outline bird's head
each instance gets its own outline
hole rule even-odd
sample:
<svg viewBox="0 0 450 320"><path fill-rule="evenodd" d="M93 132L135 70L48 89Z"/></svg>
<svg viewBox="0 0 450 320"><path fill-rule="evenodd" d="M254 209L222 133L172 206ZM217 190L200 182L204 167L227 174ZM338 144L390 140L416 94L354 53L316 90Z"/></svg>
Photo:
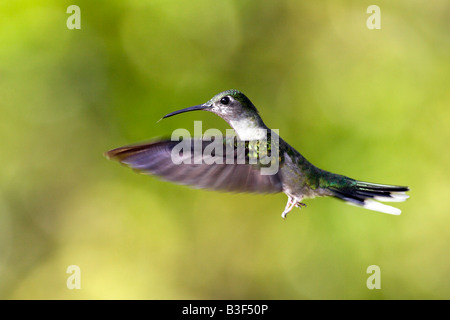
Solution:
<svg viewBox="0 0 450 320"><path fill-rule="evenodd" d="M259 117L257 110L250 100L241 92L237 90L232 89L220 93L216 95L211 99L203 104L190 107L173 112L166 115L162 118L167 118L182 113L192 111L200 110L212 112L221 117L228 122L233 122L248 118Z"/></svg>

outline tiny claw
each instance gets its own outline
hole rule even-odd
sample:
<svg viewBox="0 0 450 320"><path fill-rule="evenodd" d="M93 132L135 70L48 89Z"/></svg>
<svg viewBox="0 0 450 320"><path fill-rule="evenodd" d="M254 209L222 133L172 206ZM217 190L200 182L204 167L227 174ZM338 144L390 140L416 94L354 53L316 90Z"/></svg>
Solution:
<svg viewBox="0 0 450 320"><path fill-rule="evenodd" d="M301 209L301 207L305 207L306 209L307 205L304 203L297 202L296 204L296 208L297 207Z"/></svg>
<svg viewBox="0 0 450 320"><path fill-rule="evenodd" d="M297 204L293 198L289 197L288 196L288 201L286 205L285 209L281 215L283 219L286 219L287 214L291 211L293 207Z"/></svg>

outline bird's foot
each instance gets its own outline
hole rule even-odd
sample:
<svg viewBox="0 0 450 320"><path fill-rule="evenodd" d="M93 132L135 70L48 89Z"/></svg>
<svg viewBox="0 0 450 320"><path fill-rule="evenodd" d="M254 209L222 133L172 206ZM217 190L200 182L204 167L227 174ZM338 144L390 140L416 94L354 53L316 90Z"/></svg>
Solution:
<svg viewBox="0 0 450 320"><path fill-rule="evenodd" d="M293 198L292 197L288 197L288 201L284 210L282 214L281 215L283 219L285 219L287 215L292 209L295 204L295 202Z"/></svg>
<svg viewBox="0 0 450 320"><path fill-rule="evenodd" d="M304 203L297 202L295 205L297 205L295 206L301 209L302 207L306 207L308 206Z"/></svg>
<svg viewBox="0 0 450 320"><path fill-rule="evenodd" d="M295 199L291 197L289 197L285 209L281 215L283 219L286 219L287 214L291 211L294 206L301 208L302 207L306 207L306 204L299 202Z"/></svg>
<svg viewBox="0 0 450 320"><path fill-rule="evenodd" d="M287 203L281 216L284 219L286 219L287 214L291 211L294 206L301 209L302 207L306 207L306 204L303 203L291 197L288 198L288 203Z"/></svg>

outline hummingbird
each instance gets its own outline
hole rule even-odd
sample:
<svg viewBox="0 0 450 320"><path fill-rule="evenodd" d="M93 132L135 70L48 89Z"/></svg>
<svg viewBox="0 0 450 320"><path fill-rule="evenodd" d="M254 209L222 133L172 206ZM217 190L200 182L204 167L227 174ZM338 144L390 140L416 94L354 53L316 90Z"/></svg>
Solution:
<svg viewBox="0 0 450 320"><path fill-rule="evenodd" d="M242 92L233 89L219 93L205 103L172 112L164 116L160 120L191 111L207 111L216 114L228 123L235 132L235 136L213 141L222 148L221 153L210 152L209 156L200 153L204 158L199 161L195 152L179 152L175 150L180 142L167 139L162 139L150 142L121 147L106 152L106 157L117 161L141 173L158 176L164 180L193 187L229 192L272 193L284 192L289 197L282 215L283 220L294 207L307 207L302 201L307 198L324 197L333 197L366 209L396 215L400 214L402 210L379 202L401 202L410 197L404 193L410 190L407 186L380 184L361 181L320 169L312 164L295 149L282 139L277 133L266 126L253 103ZM189 140L185 146L192 151L197 148L204 153L213 140L202 137ZM262 170L267 167L267 159L270 150L271 158L277 162L276 170L263 174ZM239 153L246 161L237 161L207 162L208 158L215 157L237 160Z"/></svg>

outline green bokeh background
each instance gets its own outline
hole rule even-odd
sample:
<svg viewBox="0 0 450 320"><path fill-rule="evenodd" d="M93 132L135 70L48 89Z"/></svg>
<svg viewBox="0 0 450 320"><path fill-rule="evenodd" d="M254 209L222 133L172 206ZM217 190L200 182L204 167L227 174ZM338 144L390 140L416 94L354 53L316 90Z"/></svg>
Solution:
<svg viewBox="0 0 450 320"><path fill-rule="evenodd" d="M450 197L449 1L442 1L265 1L59 1L14 1L0 2L0 110L1 114L0 221L0 298L7 299L449 299ZM411 199L398 205L403 215L392 216L356 208L333 199L320 198L306 201L308 208L291 212L285 222L280 216L287 199L285 195L226 194L186 188L133 172L103 157L105 150L169 134L178 127L193 131L193 120L203 120L203 128L227 128L227 124L213 114L197 112L155 122L168 112L207 101L214 94L233 87L250 96L268 126L280 130L280 135L318 167L362 180L411 186ZM67 6L74 4L81 8L81 31L66 28ZM368 30L366 7L376 3L381 9L381 30ZM68 265L78 265L81 270L81 290L69 290L66 285ZM381 290L368 290L366 267L377 264L381 270Z"/></svg>

